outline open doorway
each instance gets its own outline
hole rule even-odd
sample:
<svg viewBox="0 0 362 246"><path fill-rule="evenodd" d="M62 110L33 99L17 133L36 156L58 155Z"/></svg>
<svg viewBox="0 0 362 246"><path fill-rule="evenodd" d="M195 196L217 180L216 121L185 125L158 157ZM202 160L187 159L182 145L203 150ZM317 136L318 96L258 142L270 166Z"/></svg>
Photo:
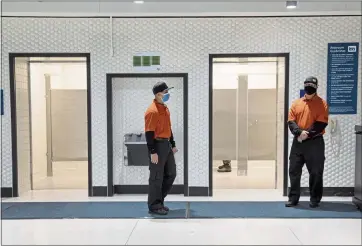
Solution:
<svg viewBox="0 0 362 246"><path fill-rule="evenodd" d="M90 58L88 54L10 54L10 62L12 117L13 159L13 174L14 196L18 196L32 190L71 189L91 189L90 120L90 81L89 74Z"/></svg>
<svg viewBox="0 0 362 246"><path fill-rule="evenodd" d="M210 191L212 195L212 189L284 189L287 183L286 178L287 142L288 133L285 118L288 108L288 98L287 65L288 54L257 55L210 55L210 80L211 104L210 120L211 124L210 135L211 143L210 150L212 159L210 165Z"/></svg>

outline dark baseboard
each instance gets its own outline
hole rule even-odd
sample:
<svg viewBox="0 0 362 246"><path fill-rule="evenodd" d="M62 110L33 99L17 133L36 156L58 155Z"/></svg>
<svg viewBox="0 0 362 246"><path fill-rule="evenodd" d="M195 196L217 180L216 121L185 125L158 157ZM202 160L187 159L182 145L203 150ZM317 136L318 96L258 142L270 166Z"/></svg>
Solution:
<svg viewBox="0 0 362 246"><path fill-rule="evenodd" d="M115 185L114 188L114 194L148 194L148 185ZM184 185L174 185L171 190L169 194L184 194Z"/></svg>
<svg viewBox="0 0 362 246"><path fill-rule="evenodd" d="M335 197L333 196L342 197L352 197L354 194L354 187L324 187L323 192L323 196L326 197ZM310 195L309 188L307 187L301 187L301 196L308 196ZM291 188L288 188L288 194L290 189Z"/></svg>
<svg viewBox="0 0 362 246"><path fill-rule="evenodd" d="M1 197L4 198L8 198L13 197L13 192L11 191L13 191L12 187L1 187Z"/></svg>
<svg viewBox="0 0 362 246"><path fill-rule="evenodd" d="M189 196L209 196L209 187L189 187Z"/></svg>
<svg viewBox="0 0 362 246"><path fill-rule="evenodd" d="M107 197L108 195L108 191L107 186L93 186L92 189L92 193L94 197L104 197L102 196Z"/></svg>
<svg viewBox="0 0 362 246"><path fill-rule="evenodd" d="M352 201L356 206L358 209L362 211L362 200L357 198L358 197L353 197Z"/></svg>

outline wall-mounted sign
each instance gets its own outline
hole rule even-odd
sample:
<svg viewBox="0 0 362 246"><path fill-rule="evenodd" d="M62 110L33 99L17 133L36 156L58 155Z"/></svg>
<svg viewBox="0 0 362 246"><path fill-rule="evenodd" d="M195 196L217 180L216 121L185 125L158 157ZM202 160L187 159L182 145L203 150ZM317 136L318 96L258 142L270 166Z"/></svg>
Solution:
<svg viewBox="0 0 362 246"><path fill-rule="evenodd" d="M140 71L159 71L161 67L161 64L160 53L156 52L141 52L143 53L138 53L133 56L133 66L135 70Z"/></svg>
<svg viewBox="0 0 362 246"><path fill-rule="evenodd" d="M328 43L327 84L327 100L329 107L329 114L357 114L358 78L358 65L359 43Z"/></svg>
<svg viewBox="0 0 362 246"><path fill-rule="evenodd" d="M4 100L3 89L0 89L0 115L4 115Z"/></svg>

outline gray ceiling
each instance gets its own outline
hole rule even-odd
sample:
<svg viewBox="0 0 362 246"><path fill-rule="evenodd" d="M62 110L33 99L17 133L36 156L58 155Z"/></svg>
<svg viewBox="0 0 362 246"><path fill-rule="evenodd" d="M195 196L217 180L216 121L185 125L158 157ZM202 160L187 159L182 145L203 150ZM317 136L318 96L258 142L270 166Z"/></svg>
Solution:
<svg viewBox="0 0 362 246"><path fill-rule="evenodd" d="M149 2L150 3L160 2L167 3L177 2L178 3L187 2L191 2L195 3L200 2L221 2L244 3L248 2L249 3L261 2L259 3L268 2L286 2L282 0L144 0L145 3ZM335 2L352 3L361 2L362 4L362 0L300 0L297 2L302 3L309 3L313 2L317 3L330 2ZM63 0L60 2L87 2L91 3L98 2L108 2L129 3L134 1L132 0ZM2 0L2 2L58 2L61 0Z"/></svg>
<svg viewBox="0 0 362 246"><path fill-rule="evenodd" d="M133 0L3 0L2 7L2 12L3 16L40 16L44 15L51 16L82 16L94 14L98 16L140 16L144 15L153 16L171 15L175 16L200 15L226 15L231 12L234 15L241 15L244 13L258 13L262 15L277 13L284 15L296 15L300 14L323 15L328 15L337 14L344 15L348 14L357 15L361 15L362 0L299 0L298 8L291 10L286 8L286 1L280 0L144 0L144 4L133 4Z"/></svg>

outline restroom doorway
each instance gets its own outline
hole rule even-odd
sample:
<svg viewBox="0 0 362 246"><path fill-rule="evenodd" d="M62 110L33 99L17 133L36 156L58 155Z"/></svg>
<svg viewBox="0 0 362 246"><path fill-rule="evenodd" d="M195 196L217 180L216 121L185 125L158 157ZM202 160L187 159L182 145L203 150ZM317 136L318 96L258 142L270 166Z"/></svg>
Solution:
<svg viewBox="0 0 362 246"><path fill-rule="evenodd" d="M188 141L188 92L188 73L132 73L130 74L107 74L107 128L108 132L107 136L108 144L108 186L115 188L108 191L117 194L147 194L148 190L149 166L148 153L144 131L144 113L147 108L154 99L154 95L149 90L158 82L162 81L172 88L171 99L166 103L171 113L172 130L173 135L179 147L179 151L175 155L175 159L177 172L177 176L170 194L183 194L187 197L189 193L188 178L188 157L187 153ZM132 99L138 98L137 102Z"/></svg>
<svg viewBox="0 0 362 246"><path fill-rule="evenodd" d="M10 69L12 116L13 174L14 196L20 196L32 190L77 189L87 191L91 187L90 120L90 58L88 54L10 54Z"/></svg>
<svg viewBox="0 0 362 246"><path fill-rule="evenodd" d="M277 189L284 190L286 183L287 147L287 140L288 135L285 117L288 109L288 86L287 75L288 54L265 55L210 55L210 102L211 106L210 119L211 124L210 135L211 143L210 150L211 154L210 171L210 193L214 189Z"/></svg>

